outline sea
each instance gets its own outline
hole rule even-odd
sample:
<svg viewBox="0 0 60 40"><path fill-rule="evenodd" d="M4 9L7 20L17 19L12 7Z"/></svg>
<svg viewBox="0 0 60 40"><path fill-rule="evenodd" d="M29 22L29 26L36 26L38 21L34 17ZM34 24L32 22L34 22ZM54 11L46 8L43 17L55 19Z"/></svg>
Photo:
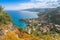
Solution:
<svg viewBox="0 0 60 40"><path fill-rule="evenodd" d="M19 20L21 19L25 18L24 19L26 18L27 19L33 18L37 18L37 14L31 12L29 13L30 12L20 11L13 10L9 10L7 11L6 11L10 16L13 22L13 24L20 28L25 29L26 27L26 23L22 21Z"/></svg>

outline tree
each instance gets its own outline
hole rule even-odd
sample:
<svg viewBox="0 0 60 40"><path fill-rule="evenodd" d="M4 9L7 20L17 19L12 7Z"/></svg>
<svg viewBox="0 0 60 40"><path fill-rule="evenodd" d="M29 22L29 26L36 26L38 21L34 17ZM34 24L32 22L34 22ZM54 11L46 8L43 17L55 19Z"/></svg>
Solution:
<svg viewBox="0 0 60 40"><path fill-rule="evenodd" d="M12 22L10 16L4 11L3 10L3 9L0 5L0 24L9 24L6 22Z"/></svg>
<svg viewBox="0 0 60 40"><path fill-rule="evenodd" d="M2 6L0 6L0 13L3 9Z"/></svg>

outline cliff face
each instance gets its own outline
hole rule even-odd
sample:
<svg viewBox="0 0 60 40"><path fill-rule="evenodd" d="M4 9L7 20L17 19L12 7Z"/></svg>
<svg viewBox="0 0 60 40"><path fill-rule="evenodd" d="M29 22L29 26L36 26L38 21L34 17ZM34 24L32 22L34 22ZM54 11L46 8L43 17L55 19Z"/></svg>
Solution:
<svg viewBox="0 0 60 40"><path fill-rule="evenodd" d="M11 19L10 16L8 14L2 11L2 12L0 12L0 40L20 40L20 38L18 37L18 34L20 31L18 31L18 33L17 33L16 28L15 29L11 21ZM18 28L17 29L18 30ZM16 33L17 33L17 34ZM21 39L22 39L22 38Z"/></svg>
<svg viewBox="0 0 60 40"><path fill-rule="evenodd" d="M16 31L13 25L10 16L6 12L3 11L3 8L0 6L0 40L20 40L20 38L18 37L18 34L16 34L16 32L15 32ZM15 31L14 30L15 30Z"/></svg>

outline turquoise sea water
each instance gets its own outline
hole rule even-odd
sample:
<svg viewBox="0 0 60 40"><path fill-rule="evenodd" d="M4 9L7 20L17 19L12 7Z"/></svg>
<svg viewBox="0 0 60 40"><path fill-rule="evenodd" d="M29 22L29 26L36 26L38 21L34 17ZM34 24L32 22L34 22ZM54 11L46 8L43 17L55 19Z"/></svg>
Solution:
<svg viewBox="0 0 60 40"><path fill-rule="evenodd" d="M36 18L38 16L36 14L32 14L19 11L6 11L11 17L14 24L19 27L24 29L26 27L26 23L21 21L19 21L19 19L26 18Z"/></svg>

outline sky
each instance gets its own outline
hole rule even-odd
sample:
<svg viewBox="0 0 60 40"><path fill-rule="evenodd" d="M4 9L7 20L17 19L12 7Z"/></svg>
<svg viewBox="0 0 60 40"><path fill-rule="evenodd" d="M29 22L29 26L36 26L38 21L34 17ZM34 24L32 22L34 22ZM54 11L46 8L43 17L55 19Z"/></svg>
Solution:
<svg viewBox="0 0 60 40"><path fill-rule="evenodd" d="M60 6L60 0L0 0L0 5L3 6L4 10L21 10L33 8L55 8L59 6Z"/></svg>

